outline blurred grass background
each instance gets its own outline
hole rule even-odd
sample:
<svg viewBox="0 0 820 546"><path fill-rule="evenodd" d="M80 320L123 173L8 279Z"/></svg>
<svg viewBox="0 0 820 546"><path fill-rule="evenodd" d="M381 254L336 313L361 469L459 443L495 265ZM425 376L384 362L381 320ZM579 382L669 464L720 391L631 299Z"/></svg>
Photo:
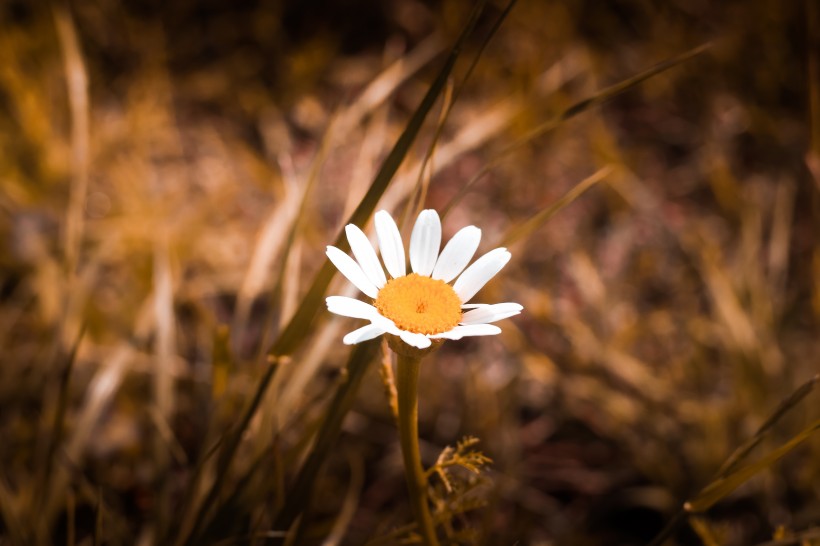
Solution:
<svg viewBox="0 0 820 546"><path fill-rule="evenodd" d="M428 207L442 210L476 172L493 165L444 219L445 238L467 223L481 227L484 251L605 165L612 173L534 233L512 245L512 263L485 289L480 301L517 301L526 308L498 337L447 343L422 369L420 413L423 458L430 465L444 448L472 435L493 464L471 495L486 505L456 519L452 542L471 544L645 544L713 478L734 449L751 438L777 406L820 369L820 24L816 2L618 0L614 2L520 0L488 44L453 106L425 174L419 169L448 89L379 206L399 212L421 177ZM192 483L215 439L236 421L262 374L266 347L293 314L332 242L415 109L472 8L468 1L180 2L94 0L65 6L11 0L0 8L0 543L148 544L172 533L189 506ZM213 531L207 543L242 543L240 537L267 529L344 372L348 351L340 339L354 324L322 313L305 342L280 367L239 448L222 514L231 524ZM298 544L359 544L410 522L395 426L376 365L367 374L319 480ZM820 529L820 439L812 437L701 515L675 528L668 544L808 544ZM506 148L583 99L705 42L713 47L506 153ZM820 404L811 382L805 397L777 421L750 457L760 459L820 418ZM457 86L504 6L490 2L454 71ZM343 293L348 284L338 277L329 293Z"/></svg>

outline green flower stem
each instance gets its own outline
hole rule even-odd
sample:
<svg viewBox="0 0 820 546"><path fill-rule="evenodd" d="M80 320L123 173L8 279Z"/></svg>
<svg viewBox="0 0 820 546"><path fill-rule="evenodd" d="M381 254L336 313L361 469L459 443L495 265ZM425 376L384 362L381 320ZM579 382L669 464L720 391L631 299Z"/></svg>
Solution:
<svg viewBox="0 0 820 546"><path fill-rule="evenodd" d="M439 546L428 504L427 493L427 479L421 462L418 439L418 380L421 357L404 355L397 353L398 359L396 380L398 395L398 417L401 446L408 488L413 510L418 527L426 546Z"/></svg>

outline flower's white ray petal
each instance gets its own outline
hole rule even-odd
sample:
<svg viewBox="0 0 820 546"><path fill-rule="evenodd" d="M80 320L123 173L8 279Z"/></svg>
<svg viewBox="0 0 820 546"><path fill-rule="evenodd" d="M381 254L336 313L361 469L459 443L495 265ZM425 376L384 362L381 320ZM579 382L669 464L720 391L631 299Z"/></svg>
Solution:
<svg viewBox="0 0 820 546"><path fill-rule="evenodd" d="M372 298L376 298L380 289L369 280L356 261L336 247L328 246L326 253L328 257L341 273L361 291Z"/></svg>
<svg viewBox="0 0 820 546"><path fill-rule="evenodd" d="M412 231L409 250L410 256L410 262L413 272L423 276L430 276L436 263L440 249L441 239L441 222L436 210L428 209L421 212Z"/></svg>
<svg viewBox="0 0 820 546"><path fill-rule="evenodd" d="M379 244L380 252L386 268L392 277L396 278L404 276L406 272L405 255L402 239L396 223L387 211L382 210L376 213L374 220Z"/></svg>
<svg viewBox="0 0 820 546"><path fill-rule="evenodd" d="M365 274L372 283L378 288L382 288L386 282L384 271L379 261L375 251L369 240L359 227L353 224L349 224L344 228L353 253L358 263Z"/></svg>
<svg viewBox="0 0 820 546"><path fill-rule="evenodd" d="M491 279L501 270L511 258L511 254L504 248L497 248L484 255L466 269L456 281L452 287L463 303L467 302Z"/></svg>
<svg viewBox="0 0 820 546"><path fill-rule="evenodd" d="M400 330L399 337L407 344L420 349L424 349L428 347L432 344L430 340L427 336L423 334Z"/></svg>
<svg viewBox="0 0 820 546"><path fill-rule="evenodd" d="M399 335L400 331L393 321L379 314L379 315L371 319L371 324L380 328L386 332L395 335Z"/></svg>
<svg viewBox="0 0 820 546"><path fill-rule="evenodd" d="M329 311L339 315L354 318L369 320L373 326L380 328L382 331L391 333L395 335L399 335L399 330L391 320L381 315L374 306L353 298L342 296L330 296L325 300Z"/></svg>
<svg viewBox="0 0 820 546"><path fill-rule="evenodd" d="M523 308L519 303L500 303L498 304L488 305L476 308L463 314L460 324L464 325L479 324L485 324L494 322L519 314Z"/></svg>
<svg viewBox="0 0 820 546"><path fill-rule="evenodd" d="M432 278L441 280L445 282L449 282L462 272L472 258L476 251L480 242L481 236L481 230L474 226L467 226L458 231L450 240L445 247L438 259L432 273Z"/></svg>
<svg viewBox="0 0 820 546"><path fill-rule="evenodd" d="M475 309L489 306L489 304L477 304L473 303L475 304L464 304L461 306L462 310L469 309Z"/></svg>
<svg viewBox="0 0 820 546"><path fill-rule="evenodd" d="M355 344L375 338L385 333L385 330L372 324L369 324L351 332L344 336L343 343L348 345Z"/></svg>
<svg viewBox="0 0 820 546"><path fill-rule="evenodd" d="M374 306L353 298L342 296L328 296L326 300L327 307L330 312L343 316L368 320L372 322L379 322L380 319L387 320L379 314L378 310Z"/></svg>
<svg viewBox="0 0 820 546"><path fill-rule="evenodd" d="M500 333L501 329L495 325L487 324L473 324L458 326L449 331L438 334L432 335L429 337L436 339L444 339L457 340L463 337L474 336L479 336L496 335Z"/></svg>

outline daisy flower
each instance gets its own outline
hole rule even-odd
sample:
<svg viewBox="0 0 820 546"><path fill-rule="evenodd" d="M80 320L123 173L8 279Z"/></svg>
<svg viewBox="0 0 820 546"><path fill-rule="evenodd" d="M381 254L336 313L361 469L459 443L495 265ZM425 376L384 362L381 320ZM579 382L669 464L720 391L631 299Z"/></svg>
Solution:
<svg viewBox="0 0 820 546"><path fill-rule="evenodd" d="M340 272L362 292L374 301L370 304L350 297L330 296L326 300L329 311L343 316L367 320L369 324L347 334L343 340L345 344L355 344L387 333L398 337L408 345L421 349L429 348L434 340L457 339L467 336L496 335L502 330L491 323L520 313L522 306L516 303L468 304L471 298L506 265L512 255L504 248L497 248L485 254L467 267L479 245L482 231L474 226L467 226L456 233L440 253L441 223L436 211L429 209L421 212L412 230L409 251L411 273L407 273L403 242L396 223L387 211L382 210L375 214L375 227L384 270L375 251L363 231L353 224L346 225L345 231L355 259L333 246L327 246L327 256Z"/></svg>

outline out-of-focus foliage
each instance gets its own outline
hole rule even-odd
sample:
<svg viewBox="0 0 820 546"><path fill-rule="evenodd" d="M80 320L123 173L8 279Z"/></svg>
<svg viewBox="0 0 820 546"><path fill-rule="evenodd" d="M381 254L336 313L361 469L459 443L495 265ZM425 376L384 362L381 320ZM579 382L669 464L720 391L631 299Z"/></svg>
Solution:
<svg viewBox="0 0 820 546"><path fill-rule="evenodd" d="M69 6L11 0L0 9L0 543L143 544L197 530L202 543L234 544L271 529L327 412L353 404L322 468L295 544L391 544L413 532L390 403L375 365L343 404L330 402L349 378L341 337L353 323L321 314L297 349L269 367L265 352L298 307L313 275L431 83L473 7L468 1L224 2L74 2ZM420 428L434 498L454 544L645 544L725 469L722 465L800 385L808 385L732 469L749 475L672 531L669 544L791 544L816 539L820 525L820 439L809 432L780 458L770 456L820 419L814 378L820 368L820 14L816 2L619 0L615 2L520 0L487 45L452 107L425 173L418 175L438 118L504 6L490 2L455 67L452 80L378 206L401 212L421 179L427 206L442 210L484 166L493 166L444 217L445 238L467 223L480 226L487 250L603 167L607 176L538 229L515 242L505 274L485 288L482 301L520 301L526 308L497 338L449 342L421 369ZM707 42L711 48L508 152L509 145L601 90ZM246 428L235 428L263 378L271 380ZM210 512L196 519L210 485L224 482ZM226 473L217 472L231 437L238 443ZM336 278L332 293L343 293L347 284Z"/></svg>

